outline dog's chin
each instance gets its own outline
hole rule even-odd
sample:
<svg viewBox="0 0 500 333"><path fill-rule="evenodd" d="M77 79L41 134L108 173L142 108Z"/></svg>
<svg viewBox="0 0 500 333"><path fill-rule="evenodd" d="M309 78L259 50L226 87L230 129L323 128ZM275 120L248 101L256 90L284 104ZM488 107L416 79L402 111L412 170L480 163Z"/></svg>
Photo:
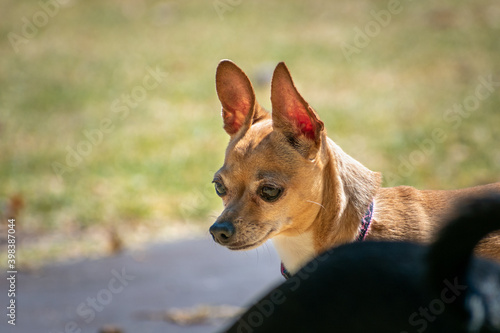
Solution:
<svg viewBox="0 0 500 333"><path fill-rule="evenodd" d="M232 244L226 244L225 246L229 249L235 251L241 251L254 249L260 246L266 242L267 240L271 238L271 234L272 234L274 230L270 230L265 236L260 239L256 241L245 242L239 241L236 242Z"/></svg>

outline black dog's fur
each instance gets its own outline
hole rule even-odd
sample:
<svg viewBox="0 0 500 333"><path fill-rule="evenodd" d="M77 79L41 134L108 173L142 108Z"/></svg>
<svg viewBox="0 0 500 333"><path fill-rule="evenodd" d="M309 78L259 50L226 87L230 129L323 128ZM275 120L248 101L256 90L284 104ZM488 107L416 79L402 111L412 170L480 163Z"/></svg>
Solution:
<svg viewBox="0 0 500 333"><path fill-rule="evenodd" d="M272 291L247 311L227 332L247 333L254 332L360 332L365 333L456 332L500 332L500 264L472 256L474 247L489 232L500 229L500 195L475 200L461 209L462 213L443 229L435 243L429 247L407 243L385 242L368 242L348 244L331 250L313 260L287 281Z"/></svg>

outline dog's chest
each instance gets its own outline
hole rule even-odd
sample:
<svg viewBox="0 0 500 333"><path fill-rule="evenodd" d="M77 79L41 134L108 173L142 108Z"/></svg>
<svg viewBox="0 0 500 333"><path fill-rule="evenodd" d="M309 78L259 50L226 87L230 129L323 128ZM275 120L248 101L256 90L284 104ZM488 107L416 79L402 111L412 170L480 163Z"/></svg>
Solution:
<svg viewBox="0 0 500 333"><path fill-rule="evenodd" d="M272 239L275 247L285 267L291 274L295 273L310 260L315 257L316 253L314 249L313 232L306 232L298 236L293 237L283 236L276 236Z"/></svg>

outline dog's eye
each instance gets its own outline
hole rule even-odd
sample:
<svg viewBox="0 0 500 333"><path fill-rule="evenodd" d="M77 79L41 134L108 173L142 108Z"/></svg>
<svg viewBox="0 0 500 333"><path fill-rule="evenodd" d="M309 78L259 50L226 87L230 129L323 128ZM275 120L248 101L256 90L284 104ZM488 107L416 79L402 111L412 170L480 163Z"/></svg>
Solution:
<svg viewBox="0 0 500 333"><path fill-rule="evenodd" d="M266 201L270 202L274 201L278 199L282 193L282 189L280 188L269 186L263 186L260 190L260 191L259 195Z"/></svg>
<svg viewBox="0 0 500 333"><path fill-rule="evenodd" d="M213 181L215 189L216 192L218 196L222 197L222 196L226 195L227 191L227 190L224 184L219 181Z"/></svg>

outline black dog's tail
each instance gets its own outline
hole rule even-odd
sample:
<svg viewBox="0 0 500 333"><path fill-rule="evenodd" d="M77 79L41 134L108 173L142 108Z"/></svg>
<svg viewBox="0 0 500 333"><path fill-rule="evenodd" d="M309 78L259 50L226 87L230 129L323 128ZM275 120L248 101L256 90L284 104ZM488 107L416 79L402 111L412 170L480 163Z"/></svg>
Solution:
<svg viewBox="0 0 500 333"><path fill-rule="evenodd" d="M500 230L500 194L493 194L491 195L477 198L463 204L458 217L451 221L447 226L443 228L438 237L436 242L430 247L428 259L429 269L427 276L431 289L437 294L443 290L443 282L448 280L448 283L456 284L474 288L474 286L468 286L469 279L468 275L472 260L475 247L481 239L491 232ZM470 288L461 296L462 302L458 301L454 305L458 311L464 311L469 312L464 302L467 293L472 292ZM500 243L498 250L500 253Z"/></svg>
<svg viewBox="0 0 500 333"><path fill-rule="evenodd" d="M436 242L431 247L429 253L429 273L431 280L449 277L460 277L465 275L475 247L479 241L489 233L500 229L500 194L496 194L474 199L464 204L460 211L459 216L453 220L441 230Z"/></svg>

